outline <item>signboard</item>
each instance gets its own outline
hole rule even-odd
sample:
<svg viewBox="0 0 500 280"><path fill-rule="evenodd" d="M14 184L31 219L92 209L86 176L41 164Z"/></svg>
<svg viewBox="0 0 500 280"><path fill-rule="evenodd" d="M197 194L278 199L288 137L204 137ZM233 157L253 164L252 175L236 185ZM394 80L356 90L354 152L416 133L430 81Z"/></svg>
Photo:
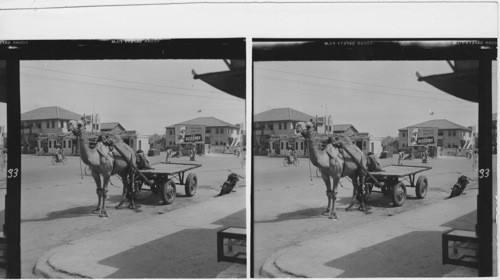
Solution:
<svg viewBox="0 0 500 280"><path fill-rule="evenodd" d="M177 144L194 143L205 143L205 136L206 126L202 125L175 125L175 143Z"/></svg>
<svg viewBox="0 0 500 280"><path fill-rule="evenodd" d="M437 146L438 131L438 127L408 127L408 146Z"/></svg>

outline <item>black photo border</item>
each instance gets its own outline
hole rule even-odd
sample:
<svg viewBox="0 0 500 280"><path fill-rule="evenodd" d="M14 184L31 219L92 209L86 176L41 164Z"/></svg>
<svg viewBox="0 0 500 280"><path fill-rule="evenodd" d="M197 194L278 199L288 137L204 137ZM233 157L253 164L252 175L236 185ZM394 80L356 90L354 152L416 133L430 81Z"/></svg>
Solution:
<svg viewBox="0 0 500 280"><path fill-rule="evenodd" d="M497 60L497 38L362 38L337 38L333 39L315 38L254 38L252 42L252 78L254 75L254 62L275 61L324 61L331 60L354 61L373 61L448 60L479 60L478 94L477 98L479 106L478 127L479 169L487 169L491 170L491 176L479 178L479 192L477 198L477 219L476 231L479 241L479 276L486 277L493 275L493 262L492 258L493 230L492 200L493 194L492 176L496 176L496 170L492 170L492 68L492 61ZM250 233L251 237L250 277L254 277L254 206L254 162L252 161L251 172L252 176L251 193ZM255 114L252 100L252 116ZM252 143L255 141L252 131ZM253 96L255 92L252 86Z"/></svg>
<svg viewBox="0 0 500 280"><path fill-rule="evenodd" d="M131 60L194 59L233 59L246 60L246 38L240 38L211 38L189 39L127 39L51 40L10 40L0 41L0 60L6 61L7 77L6 86L7 96L0 97L7 105L7 129L8 133L7 142L9 153L7 165L9 169L18 169L17 177L7 178L7 193L5 197L5 220L4 231L7 241L7 279L21 278L20 230L21 214L21 153L15 153L11 151L21 151L20 134L20 118L21 114L20 105L20 61L27 60Z"/></svg>

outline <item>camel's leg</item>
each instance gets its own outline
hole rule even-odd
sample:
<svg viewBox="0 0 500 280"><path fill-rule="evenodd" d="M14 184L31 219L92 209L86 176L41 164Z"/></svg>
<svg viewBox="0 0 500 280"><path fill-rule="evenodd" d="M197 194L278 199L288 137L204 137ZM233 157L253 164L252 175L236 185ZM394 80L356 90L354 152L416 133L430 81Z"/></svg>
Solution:
<svg viewBox="0 0 500 280"><path fill-rule="evenodd" d="M106 206L106 201L108 189L108 185L110 178L111 175L109 174L103 174L103 179L102 198L102 205L101 212L99 216L102 217L108 217Z"/></svg>
<svg viewBox="0 0 500 280"><path fill-rule="evenodd" d="M128 190L126 182L126 178L124 178L120 175L122 179L123 185L122 198L120 202L115 208L117 209L121 209L123 205L126 198L126 197Z"/></svg>
<svg viewBox="0 0 500 280"><path fill-rule="evenodd" d="M352 210L352 208L355 202L358 191L358 186L356 178L350 177L353 185L353 193L350 204L349 205L345 210L348 211Z"/></svg>
<svg viewBox="0 0 500 280"><path fill-rule="evenodd" d="M336 211L335 210L335 202L337 198L336 196L338 192L338 186L340 178L339 176L334 176L336 177L332 177L333 181L333 189L330 193L329 197L332 203L332 206L330 212L329 218L332 219L338 219L338 216ZM328 196L328 191L327 194Z"/></svg>
<svg viewBox="0 0 500 280"><path fill-rule="evenodd" d="M325 216L330 214L332 205L331 200L331 195L330 195L332 191L331 184L331 180L329 175L325 173L321 172L322 176L322 178L324 181L326 188L326 193L328 201L328 204L326 210L321 214L324 215L326 215Z"/></svg>
<svg viewBox="0 0 500 280"><path fill-rule="evenodd" d="M102 194L101 179L100 175L96 172L92 171L92 175L96 183L97 189L96 188L96 193L98 197L98 203L96 209L95 209L90 213L95 214L99 214L101 211L101 204Z"/></svg>

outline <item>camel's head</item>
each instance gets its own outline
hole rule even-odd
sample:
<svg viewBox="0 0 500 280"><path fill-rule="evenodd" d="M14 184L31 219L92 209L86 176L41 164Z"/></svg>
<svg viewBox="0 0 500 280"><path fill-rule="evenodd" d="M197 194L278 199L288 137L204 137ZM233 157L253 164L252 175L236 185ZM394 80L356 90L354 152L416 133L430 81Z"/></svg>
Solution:
<svg viewBox="0 0 500 280"><path fill-rule="evenodd" d="M80 137L82 133L85 129L85 125L84 125L83 121L79 121L71 120L70 122L69 120L67 127L68 131L73 133L76 136Z"/></svg>
<svg viewBox="0 0 500 280"><path fill-rule="evenodd" d="M301 122L300 122L296 124L296 133L300 133L304 138L309 138L311 135L312 130L313 132L314 127L312 123L310 122L305 122L307 123Z"/></svg>

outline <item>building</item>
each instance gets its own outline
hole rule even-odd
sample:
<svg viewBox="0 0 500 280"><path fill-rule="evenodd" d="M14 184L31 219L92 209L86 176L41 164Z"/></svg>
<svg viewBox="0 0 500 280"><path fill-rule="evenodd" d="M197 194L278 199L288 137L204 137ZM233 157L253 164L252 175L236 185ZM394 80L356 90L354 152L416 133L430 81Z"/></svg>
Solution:
<svg viewBox="0 0 500 280"><path fill-rule="evenodd" d="M288 142L288 139L293 139L300 136L295 136L295 127L298 122L306 122L317 118L288 107L286 108L281 108L273 109L254 115L252 127L253 147L253 153L256 155L267 155L267 151L270 150L280 154L280 150L286 149L285 143ZM304 151L304 143L293 144L297 146L296 151ZM317 125L319 130L324 131L324 127L322 122L318 120ZM272 136L274 140L270 141Z"/></svg>
<svg viewBox="0 0 500 280"><path fill-rule="evenodd" d="M103 132L120 135L123 139L134 151L140 149L145 150L149 149L148 139L135 131L127 131L118 123L100 123L99 114L83 115L78 114L57 106L44 107L29 111L21 114L21 139L23 147L23 153L35 153L36 150L51 154L55 153L58 147L61 147L66 155L74 154L78 154L78 143L76 137L67 131L67 123L72 120L85 120L86 131L97 134Z"/></svg>
<svg viewBox="0 0 500 280"><path fill-rule="evenodd" d="M21 138L23 150L22 153L35 153L35 147L43 150L44 153L54 153L58 146L71 149L76 143L76 139L72 139L65 137L68 132L67 127L68 122L72 120L81 120L81 115L75 113L57 106L53 106L51 107L44 107L29 111L21 114Z"/></svg>
<svg viewBox="0 0 500 280"><path fill-rule="evenodd" d="M255 155L269 155L267 154L285 155L288 149L292 148L297 156L307 156L306 140L300 135L295 133L295 127L298 122L306 122L311 120L316 121L318 145L321 147L325 145L328 138L333 135L338 135L349 136L352 141L365 153L372 152L378 154L382 151L381 140L373 137L368 133L361 133L351 124L331 124L331 116L328 116L326 125L322 116L317 118L291 108L280 108L269 110L255 115L252 129L253 137L253 151Z"/></svg>
<svg viewBox="0 0 500 280"><path fill-rule="evenodd" d="M437 148L430 147L429 152L431 156L448 155L454 156L465 155L467 150L474 149L476 146L476 140L477 136L475 127L466 127L452 122L445 119L438 119L434 120L431 120L413 125L409 126L410 127L434 127L438 128ZM398 145L399 149L408 149L408 126L407 127L399 129L399 143ZM417 148L413 148L417 157L420 153Z"/></svg>
<svg viewBox="0 0 500 280"><path fill-rule="evenodd" d="M225 152L227 147L229 146L231 151L235 148L244 144L244 124L234 125L213 117L199 117L183 122L166 127L166 145L171 147L176 145L175 142L175 125L198 125L205 126L205 143L206 147L202 147L206 152L209 147L211 152Z"/></svg>

